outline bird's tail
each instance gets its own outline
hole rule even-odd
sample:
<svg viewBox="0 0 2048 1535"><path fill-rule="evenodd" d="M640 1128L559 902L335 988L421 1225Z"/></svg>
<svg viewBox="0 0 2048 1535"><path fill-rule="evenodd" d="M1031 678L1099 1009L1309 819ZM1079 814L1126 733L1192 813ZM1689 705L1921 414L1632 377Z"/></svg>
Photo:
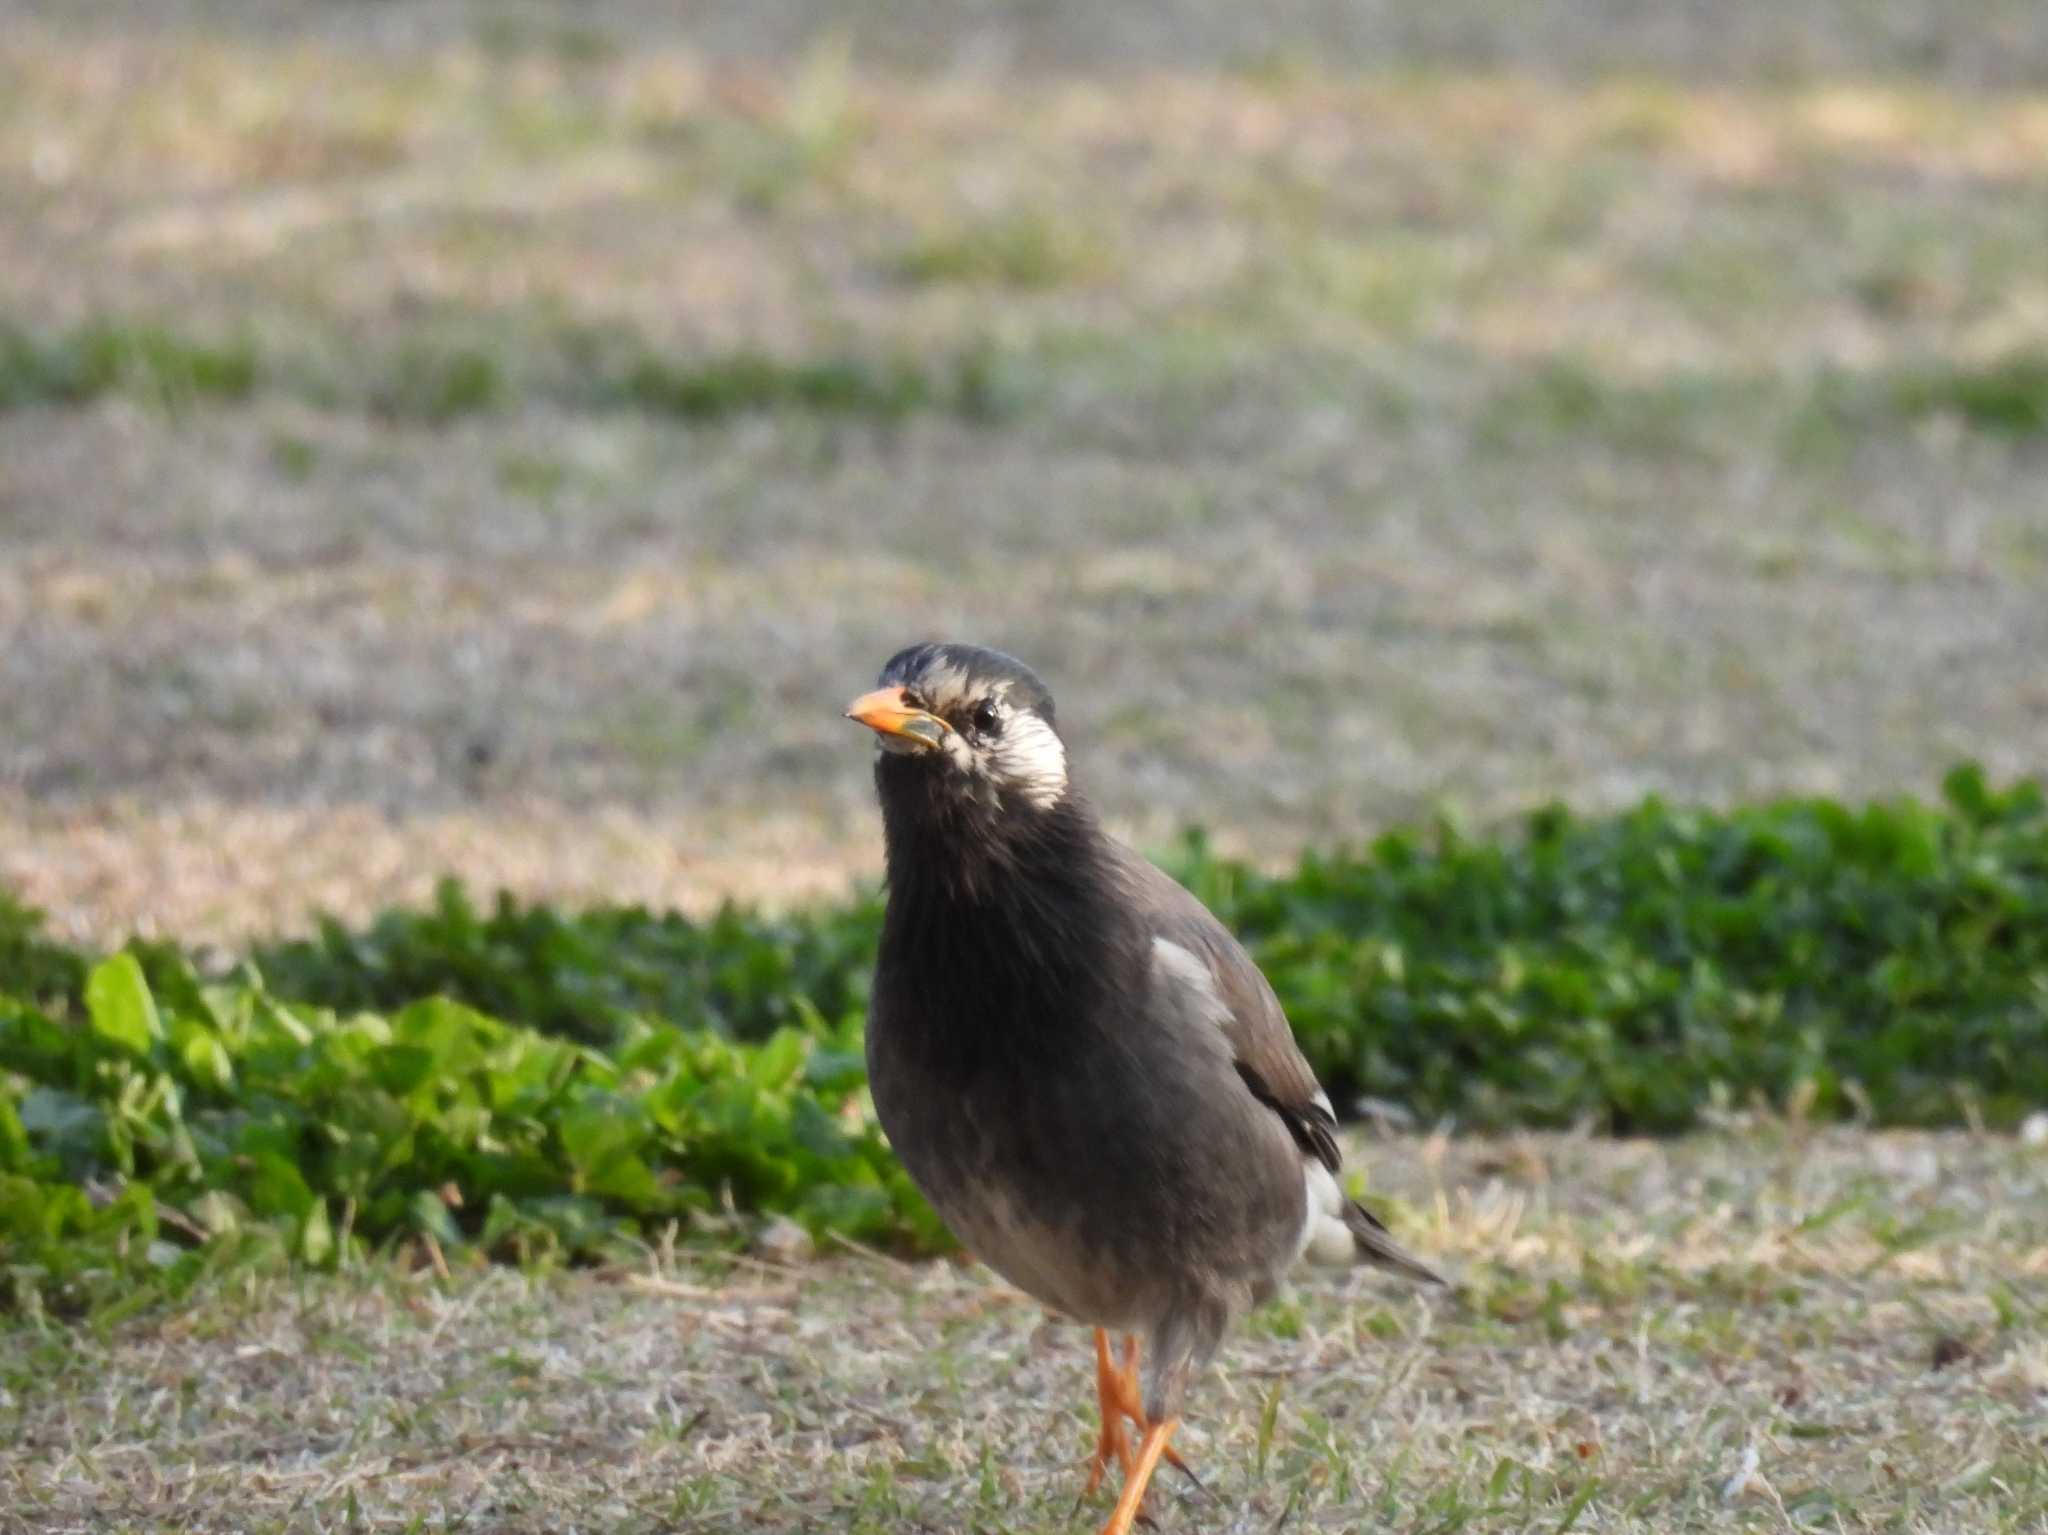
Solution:
<svg viewBox="0 0 2048 1535"><path fill-rule="evenodd" d="M1382 1222L1358 1202L1346 1200L1342 1217L1361 1259L1375 1265L1427 1283L1444 1285L1448 1282L1439 1274L1400 1246Z"/></svg>

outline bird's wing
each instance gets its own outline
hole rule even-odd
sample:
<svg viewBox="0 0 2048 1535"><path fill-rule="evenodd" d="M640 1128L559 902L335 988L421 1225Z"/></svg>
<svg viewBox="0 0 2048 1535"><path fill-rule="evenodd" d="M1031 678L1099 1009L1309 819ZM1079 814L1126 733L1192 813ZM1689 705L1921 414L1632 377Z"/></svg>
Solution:
<svg viewBox="0 0 2048 1535"><path fill-rule="evenodd" d="M1184 1017L1198 1028L1212 1027L1222 1034L1236 1072L1250 1096L1280 1118L1300 1150L1314 1201L1350 1235L1356 1253L1374 1263L1429 1283L1444 1284L1444 1278L1398 1245L1382 1222L1362 1205L1344 1196L1334 1178L1342 1163L1333 1108L1294 1039L1279 1002L1266 978L1228 929L1190 893L1140 856L1130 853L1127 871L1138 906L1151 919L1155 966L1181 994Z"/></svg>
<svg viewBox="0 0 2048 1535"><path fill-rule="evenodd" d="M1230 1045L1236 1070L1251 1095L1280 1117L1299 1146L1334 1174L1343 1160L1336 1138L1337 1122L1329 1100L1296 1043L1279 1002L1266 978L1228 929L1187 890L1134 852L1128 856L1128 877L1137 885L1138 905L1152 917L1155 937L1196 958L1206 969L1206 983L1220 1004L1215 1021Z"/></svg>

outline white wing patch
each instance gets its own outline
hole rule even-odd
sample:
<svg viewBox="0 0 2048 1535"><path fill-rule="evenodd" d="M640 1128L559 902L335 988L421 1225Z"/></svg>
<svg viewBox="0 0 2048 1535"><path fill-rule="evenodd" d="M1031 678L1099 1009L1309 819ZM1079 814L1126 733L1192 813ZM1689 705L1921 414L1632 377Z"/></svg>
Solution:
<svg viewBox="0 0 2048 1535"><path fill-rule="evenodd" d="M1304 1158L1304 1176L1306 1187L1306 1214L1295 1254L1296 1262L1305 1257L1313 1263L1328 1265L1349 1265L1357 1260L1357 1244L1343 1217L1346 1201L1334 1176L1318 1159Z"/></svg>
<svg viewBox="0 0 2048 1535"><path fill-rule="evenodd" d="M1161 935L1153 940L1154 967L1173 992L1173 1015L1182 1025L1182 1039L1194 1046L1206 1045L1228 1060L1236 1057L1226 1031L1232 1015L1217 990L1213 972L1201 958L1187 948ZM1334 1175L1316 1156L1302 1156L1304 1187L1304 1219L1290 1263L1306 1258L1317 1264L1348 1265L1358 1260L1358 1245L1344 1218L1348 1203ZM1331 1108L1327 1095L1319 1088L1313 1101L1327 1113Z"/></svg>
<svg viewBox="0 0 2048 1535"><path fill-rule="evenodd" d="M1236 1055L1226 1032L1232 1014L1219 994L1210 968L1197 954L1161 935L1153 940L1153 960L1156 973L1164 980L1168 993L1162 1013L1187 1043L1230 1061Z"/></svg>

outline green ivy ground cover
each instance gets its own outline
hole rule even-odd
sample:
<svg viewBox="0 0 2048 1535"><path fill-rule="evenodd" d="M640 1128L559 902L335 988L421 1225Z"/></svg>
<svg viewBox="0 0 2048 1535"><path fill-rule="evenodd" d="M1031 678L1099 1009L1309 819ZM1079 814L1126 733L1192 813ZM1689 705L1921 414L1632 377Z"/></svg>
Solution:
<svg viewBox="0 0 2048 1535"><path fill-rule="evenodd" d="M367 1246L408 1242L493 1256L588 1256L674 1231L730 1241L767 1211L855 1239L930 1250L946 1240L879 1140L864 1102L859 1032L880 907L875 897L781 918L728 909L705 923L622 908L567 914L505 901L481 912L452 884L434 906L259 949L228 973L204 974L172 946L142 943L102 958L45 940L32 913L0 903L0 1297L71 1305L159 1294L240 1253L320 1265ZM1251 945L1339 1104L1369 1097L1420 1119L1489 1127L1586 1121L1617 1131L1679 1131L1713 1103L1770 1103L1891 1123L2012 1122L2048 1102L2048 806L2034 783L1997 791L1960 768L1940 806L1799 801L1722 813L1644 806L1597 820L1547 810L1510 837L1390 834L1359 854L1314 854L1280 877L1217 857L1191 836L1169 862Z"/></svg>

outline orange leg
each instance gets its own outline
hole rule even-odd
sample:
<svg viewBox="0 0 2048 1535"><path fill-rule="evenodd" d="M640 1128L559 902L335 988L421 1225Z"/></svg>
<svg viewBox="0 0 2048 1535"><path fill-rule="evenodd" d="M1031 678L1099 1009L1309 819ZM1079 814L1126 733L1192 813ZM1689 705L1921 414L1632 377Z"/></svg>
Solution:
<svg viewBox="0 0 2048 1535"><path fill-rule="evenodd" d="M1123 1425L1126 1419L1144 1436L1151 1426L1145 1417L1137 1369L1139 1345L1135 1334L1124 1335L1121 1365L1112 1362L1107 1332L1099 1327L1094 1330L1100 1429L1083 1498L1096 1492L1112 1457L1120 1463L1128 1486L1137 1459ZM1163 1443L1161 1451L1166 1461L1193 1479L1193 1473L1178 1454Z"/></svg>
<svg viewBox="0 0 2048 1535"><path fill-rule="evenodd" d="M1100 1425L1097 1443L1083 1497L1091 1496L1097 1489L1112 1458L1119 1462L1127 1481L1135 1463L1135 1456L1124 1427L1124 1379L1112 1362L1106 1330L1098 1327L1094 1330L1097 1370L1097 1384Z"/></svg>
<svg viewBox="0 0 2048 1535"><path fill-rule="evenodd" d="M1146 1430L1137 1454L1135 1466L1127 1477L1122 1493L1101 1535L1128 1535L1137 1516L1147 1487L1160 1458L1172 1455L1167 1442L1178 1426L1178 1419L1170 1417Z"/></svg>

